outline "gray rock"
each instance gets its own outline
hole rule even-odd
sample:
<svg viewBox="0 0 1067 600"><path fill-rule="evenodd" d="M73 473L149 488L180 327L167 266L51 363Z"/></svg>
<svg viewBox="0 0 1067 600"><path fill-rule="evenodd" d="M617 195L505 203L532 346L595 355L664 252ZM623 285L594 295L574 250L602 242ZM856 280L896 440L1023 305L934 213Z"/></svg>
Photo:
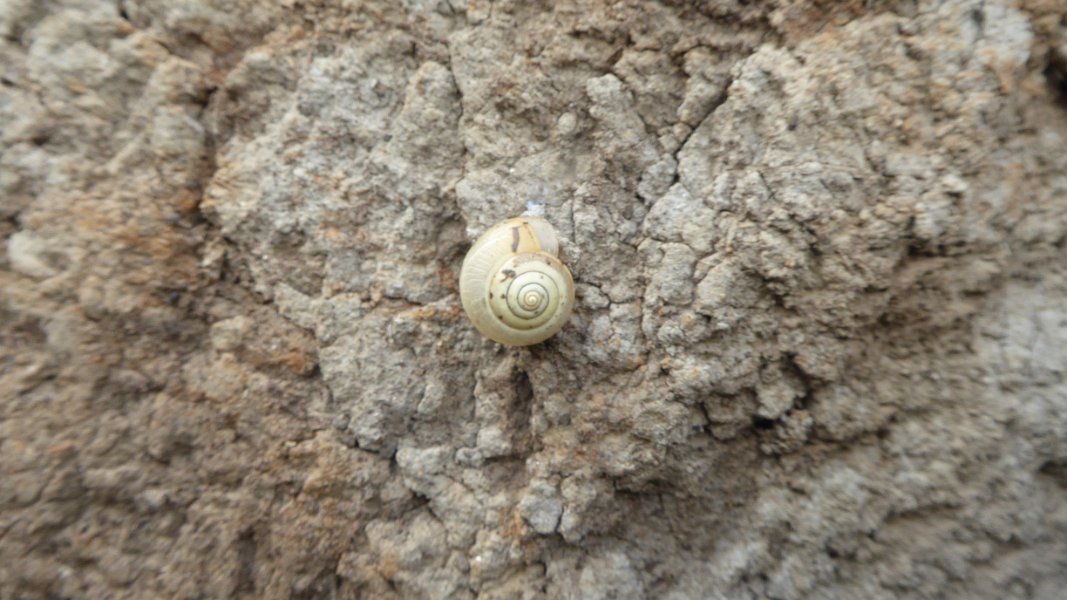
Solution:
<svg viewBox="0 0 1067 600"><path fill-rule="evenodd" d="M1058 598L1067 582L1067 201L1064 5L1049 1L966 0L908 3L709 2L557 3L549 9L516 1L0 0L0 598ZM557 336L533 348L508 349L482 339L463 315L456 288L462 257L477 233L532 207L554 223L578 286L576 314Z"/></svg>

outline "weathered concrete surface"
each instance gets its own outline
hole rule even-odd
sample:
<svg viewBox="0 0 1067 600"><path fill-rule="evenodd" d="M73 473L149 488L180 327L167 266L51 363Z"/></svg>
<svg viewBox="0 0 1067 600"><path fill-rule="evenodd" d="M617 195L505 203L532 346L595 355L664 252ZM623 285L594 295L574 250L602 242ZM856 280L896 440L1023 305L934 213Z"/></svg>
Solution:
<svg viewBox="0 0 1067 600"><path fill-rule="evenodd" d="M0 14L0 598L931 598L1060 598L1067 583L1067 7L1061 0L952 0L941 2L560 2L548 8L512 1L3 0ZM509 350L480 339L458 308L457 268L471 237L533 201L558 225L580 290L577 312L557 338L530 350Z"/></svg>

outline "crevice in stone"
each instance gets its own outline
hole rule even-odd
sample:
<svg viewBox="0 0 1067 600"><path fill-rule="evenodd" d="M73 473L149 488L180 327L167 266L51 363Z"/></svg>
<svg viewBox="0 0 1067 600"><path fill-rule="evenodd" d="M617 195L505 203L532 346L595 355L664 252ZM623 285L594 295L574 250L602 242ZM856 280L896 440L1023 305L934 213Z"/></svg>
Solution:
<svg viewBox="0 0 1067 600"><path fill-rule="evenodd" d="M1053 482L1059 487L1067 491L1067 459L1061 460L1050 460L1042 464L1038 471L1039 475L1046 477Z"/></svg>
<svg viewBox="0 0 1067 600"><path fill-rule="evenodd" d="M236 542L236 550L239 567L236 585L234 592L239 595L255 595L255 576L254 571L257 548L257 541L254 529L250 528L240 533Z"/></svg>
<svg viewBox="0 0 1067 600"><path fill-rule="evenodd" d="M1060 48L1056 48L1051 51L1049 57L1048 62L1043 71L1048 86L1052 94L1054 101L1063 109L1067 110L1067 50Z"/></svg>

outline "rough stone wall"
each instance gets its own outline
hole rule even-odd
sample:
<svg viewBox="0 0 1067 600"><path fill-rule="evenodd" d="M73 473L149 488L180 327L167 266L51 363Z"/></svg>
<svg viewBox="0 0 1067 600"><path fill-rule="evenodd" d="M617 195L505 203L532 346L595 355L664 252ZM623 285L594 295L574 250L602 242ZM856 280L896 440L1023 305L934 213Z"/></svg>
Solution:
<svg viewBox="0 0 1067 600"><path fill-rule="evenodd" d="M0 598L1059 598L1067 584L1067 6L1060 0L828 1L775 0L490 2L486 0L2 0L0 18ZM507 349L482 339L462 315L456 289L459 263L474 234L538 202L564 236L564 254L578 281L578 311L558 337L531 349Z"/></svg>

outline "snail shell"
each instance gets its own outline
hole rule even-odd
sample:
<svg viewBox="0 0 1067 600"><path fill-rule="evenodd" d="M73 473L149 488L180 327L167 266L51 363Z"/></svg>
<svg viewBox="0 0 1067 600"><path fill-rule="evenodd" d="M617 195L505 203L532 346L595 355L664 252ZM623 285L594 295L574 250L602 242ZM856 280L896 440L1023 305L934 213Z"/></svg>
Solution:
<svg viewBox="0 0 1067 600"><path fill-rule="evenodd" d="M478 238L465 257L460 274L460 294L463 307L473 324L485 337L506 345L523 346L541 342L558 332L570 316L575 300L575 287L571 273L558 257L559 241L555 230L545 219L537 217L516 217L495 225Z"/></svg>

